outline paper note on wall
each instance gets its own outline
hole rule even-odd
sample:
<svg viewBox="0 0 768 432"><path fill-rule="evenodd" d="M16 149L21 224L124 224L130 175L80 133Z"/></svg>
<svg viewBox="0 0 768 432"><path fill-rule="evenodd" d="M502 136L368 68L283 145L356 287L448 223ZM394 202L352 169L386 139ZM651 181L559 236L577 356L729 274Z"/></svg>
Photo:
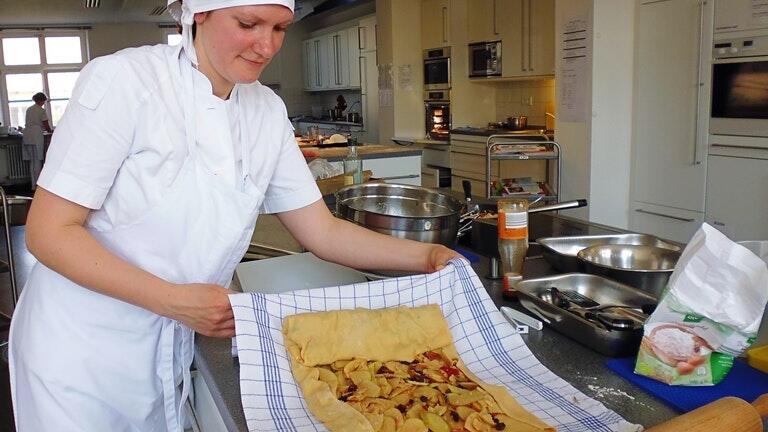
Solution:
<svg viewBox="0 0 768 432"><path fill-rule="evenodd" d="M557 112L560 120L567 122L584 122L587 118L588 91L591 79L592 43L592 26L591 21L586 15L569 17L565 22L561 30L561 44L558 54L560 74L557 81L559 88L559 104Z"/></svg>

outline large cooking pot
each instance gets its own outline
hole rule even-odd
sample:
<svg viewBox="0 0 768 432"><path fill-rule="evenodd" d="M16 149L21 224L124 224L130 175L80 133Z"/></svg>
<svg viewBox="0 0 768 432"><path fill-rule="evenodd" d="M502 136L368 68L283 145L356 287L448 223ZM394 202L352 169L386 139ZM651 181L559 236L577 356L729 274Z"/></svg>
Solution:
<svg viewBox="0 0 768 432"><path fill-rule="evenodd" d="M430 189L416 186L381 183L364 183L343 188L336 192L336 212L340 217L375 231L396 237L430 243L438 243L450 246L456 243L460 226L466 231L478 214L479 206L468 203L471 207L468 212L465 204L449 195ZM585 199L566 202L528 209L529 213L579 207L586 205Z"/></svg>
<svg viewBox="0 0 768 432"><path fill-rule="evenodd" d="M430 243L455 244L459 225L459 216L463 206L462 202L448 195L429 189L415 186L383 183L366 183L345 187L336 193L336 209L338 216L378 232L400 238L415 240Z"/></svg>

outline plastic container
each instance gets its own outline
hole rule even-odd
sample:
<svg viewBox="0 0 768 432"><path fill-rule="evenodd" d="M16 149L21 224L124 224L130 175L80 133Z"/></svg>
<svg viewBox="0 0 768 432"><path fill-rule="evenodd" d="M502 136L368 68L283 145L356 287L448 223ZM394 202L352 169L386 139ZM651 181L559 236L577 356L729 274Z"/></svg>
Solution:
<svg viewBox="0 0 768 432"><path fill-rule="evenodd" d="M503 281L503 294L508 297L516 297L515 285L522 278L523 264L528 248L528 211L529 201L525 199L502 199L497 202L498 216L498 243Z"/></svg>

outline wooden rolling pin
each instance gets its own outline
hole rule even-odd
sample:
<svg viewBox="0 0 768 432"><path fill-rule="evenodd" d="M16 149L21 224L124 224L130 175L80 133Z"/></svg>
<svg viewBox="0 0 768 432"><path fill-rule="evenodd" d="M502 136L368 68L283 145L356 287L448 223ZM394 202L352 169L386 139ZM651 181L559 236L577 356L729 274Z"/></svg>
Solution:
<svg viewBox="0 0 768 432"><path fill-rule="evenodd" d="M740 432L763 432L762 417L768 416L768 394L763 394L751 404L739 398L733 397L722 398L697 409L646 430L648 432L713 432L717 431Z"/></svg>

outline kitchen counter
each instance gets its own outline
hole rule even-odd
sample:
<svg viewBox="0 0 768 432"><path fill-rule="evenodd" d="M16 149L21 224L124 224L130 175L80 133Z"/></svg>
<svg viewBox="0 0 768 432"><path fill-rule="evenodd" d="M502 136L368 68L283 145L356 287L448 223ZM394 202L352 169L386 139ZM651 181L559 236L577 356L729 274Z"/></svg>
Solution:
<svg viewBox="0 0 768 432"><path fill-rule="evenodd" d="M325 119L320 119L309 117L305 117L293 120L297 123L309 123L326 124L344 126L358 126L362 127L363 125L362 123L358 123L345 121Z"/></svg>
<svg viewBox="0 0 768 432"><path fill-rule="evenodd" d="M479 136L483 136L487 137L493 135L509 135L512 139L517 135L523 136L527 139L543 139L542 134L550 140L554 139L554 130L547 130L543 127L532 126L524 130L512 130L500 128L488 128L466 127L455 128L450 130L450 134L455 134Z"/></svg>
<svg viewBox="0 0 768 432"><path fill-rule="evenodd" d="M420 156L422 152L421 148L400 146L396 145L364 144L357 147L358 154L362 160L385 158L413 156ZM302 149L317 155L307 159L309 160L318 157L323 158L331 162L340 161L348 155L348 147L302 147Z"/></svg>
<svg viewBox="0 0 768 432"><path fill-rule="evenodd" d="M587 395L599 401L631 422L649 426L657 424L677 415L675 411L607 369L605 363L608 358L591 350L545 326L543 331L532 330L529 334L522 336L526 343L543 365ZM247 431L240 395L238 360L231 357L231 341L211 338L197 335L195 365L209 387L215 403L229 431ZM542 213L530 215L531 237L612 233L620 231L575 219ZM489 259L483 257L472 265L497 306L506 305L517 309L524 310L518 302L508 300L501 295L501 281L486 279ZM525 279L557 273L542 259L537 257L538 251L532 246L524 270Z"/></svg>

